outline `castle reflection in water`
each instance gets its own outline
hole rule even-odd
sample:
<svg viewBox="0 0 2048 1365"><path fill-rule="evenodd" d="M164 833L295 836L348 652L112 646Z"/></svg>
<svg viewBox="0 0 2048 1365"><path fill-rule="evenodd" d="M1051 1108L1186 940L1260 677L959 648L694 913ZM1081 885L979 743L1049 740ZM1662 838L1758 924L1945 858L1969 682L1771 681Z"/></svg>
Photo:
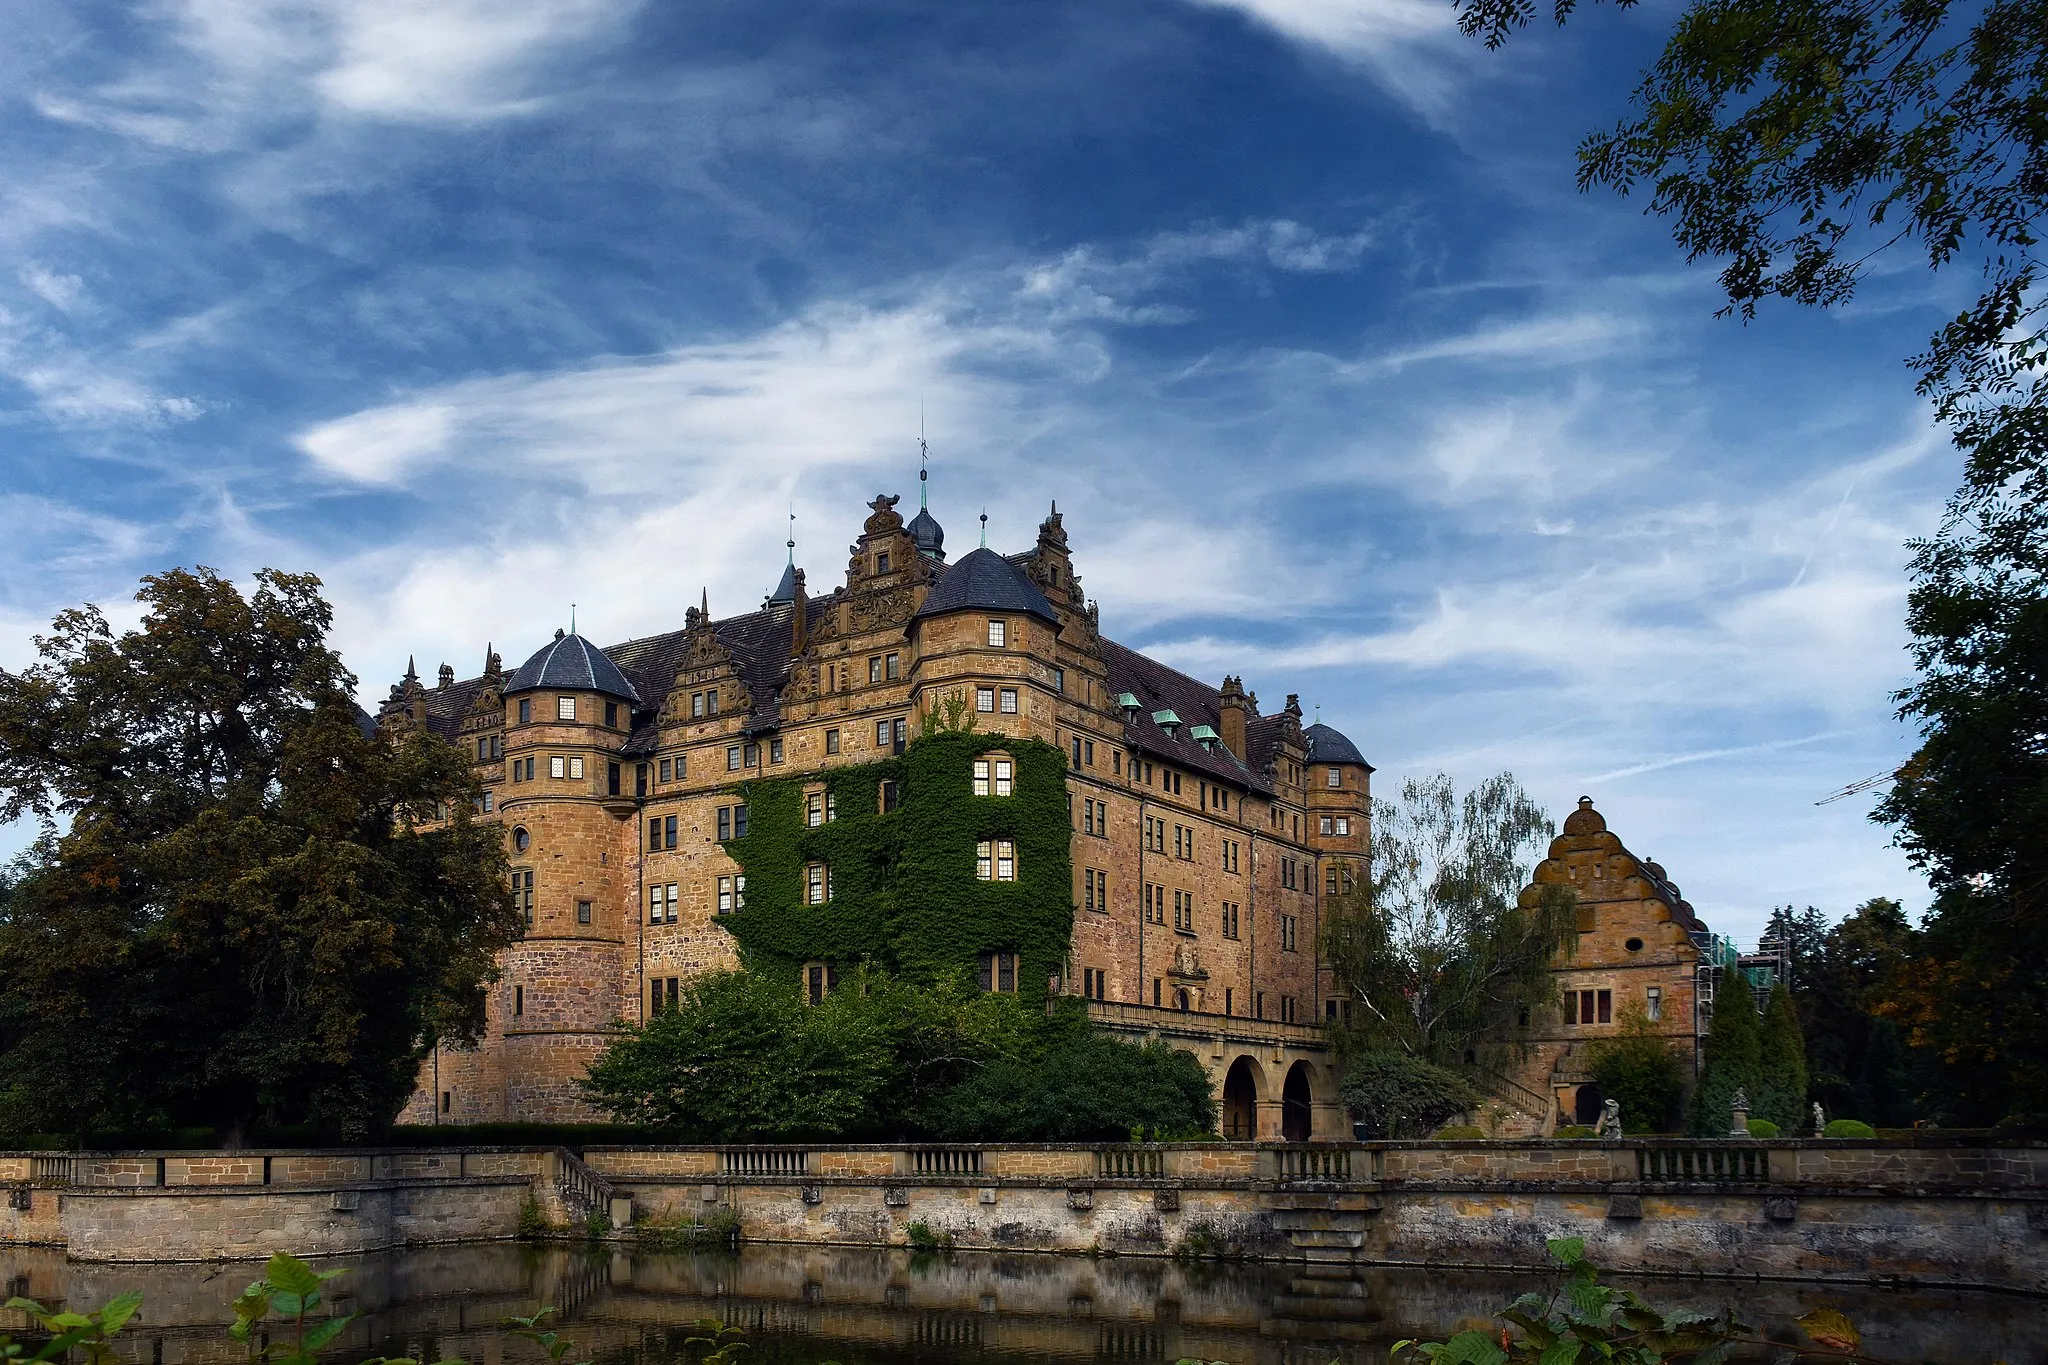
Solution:
<svg viewBox="0 0 2048 1365"><path fill-rule="evenodd" d="M602 1365L681 1365L691 1322L713 1316L748 1332L748 1365L924 1365L928 1362L1126 1362L1159 1365L1190 1357L1241 1365L1381 1365L1391 1342L1480 1324L1541 1276L1447 1269L1190 1264L1153 1259L979 1254L915 1257L904 1251L749 1245L739 1255L634 1255L612 1250L495 1244L411 1250L360 1258L334 1286L339 1307L364 1315L328 1356L343 1365L377 1354L432 1360L455 1357L480 1365L545 1365L538 1349L505 1336L501 1319L549 1303L561 1308L577 1353ZM1635 1286L1655 1302L1715 1309L1734 1303L1749 1322L1782 1327L1817 1302L1839 1307L1863 1326L1868 1351L1888 1361L2048 1363L2048 1318L2039 1299L1964 1291L1661 1279ZM259 1268L251 1264L106 1266L67 1263L59 1251L0 1249L0 1286L6 1293L88 1307L130 1288L147 1296L121 1353L140 1365L229 1365L246 1357L225 1335L226 1305Z"/></svg>

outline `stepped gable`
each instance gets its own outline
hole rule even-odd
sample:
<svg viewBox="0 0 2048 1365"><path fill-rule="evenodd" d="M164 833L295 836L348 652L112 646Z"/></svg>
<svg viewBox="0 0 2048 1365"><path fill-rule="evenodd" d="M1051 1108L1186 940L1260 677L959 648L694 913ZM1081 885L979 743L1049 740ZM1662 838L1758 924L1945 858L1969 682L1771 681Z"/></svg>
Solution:
<svg viewBox="0 0 2048 1365"><path fill-rule="evenodd" d="M780 720L777 695L787 683L793 661L790 655L792 604L784 601L761 610L711 623L715 639L732 654L742 682L755 703L743 728L749 732L773 728ZM634 728L625 752L650 752L658 746L659 704L673 685L687 647L687 630L678 630L632 640L606 650L644 695L658 700L635 712ZM807 623L814 634L823 618L836 608L837 592L807 602Z"/></svg>
<svg viewBox="0 0 2048 1365"><path fill-rule="evenodd" d="M1307 744L1307 763L1345 763L1363 765L1369 772L1376 771L1347 736L1327 725L1319 722L1304 728L1303 734Z"/></svg>
<svg viewBox="0 0 2048 1365"><path fill-rule="evenodd" d="M642 696L604 651L590 644L580 636L558 630L555 639L531 656L515 673L503 689L505 695L543 688L597 692L639 704Z"/></svg>
<svg viewBox="0 0 2048 1365"><path fill-rule="evenodd" d="M1207 774L1227 783L1269 796L1272 788L1261 765L1242 762L1219 742L1213 753L1189 737L1194 726L1207 725L1220 731L1221 709L1219 690L1104 637L1100 642L1112 705L1116 696L1128 692L1138 700L1138 710L1125 715L1124 736L1129 745L1156 758L1165 758L1191 771ZM1182 723L1171 736L1152 719L1153 711L1172 710Z"/></svg>
<svg viewBox="0 0 2048 1365"><path fill-rule="evenodd" d="M1534 881L1557 881L1569 884L1569 875L1563 860L1567 853L1593 851L1626 857L1631 863L1631 875L1643 882L1649 898L1663 902L1672 920L1688 931L1705 933L1708 929L1659 864L1633 855L1616 835L1609 831L1603 816L1596 810L1590 797L1581 796L1575 810L1567 816L1560 834L1552 841L1545 861L1537 867Z"/></svg>
<svg viewBox="0 0 2048 1365"><path fill-rule="evenodd" d="M1061 621L1039 588L1013 560L982 546L949 566L933 563L936 579L914 619L960 610L979 610L1032 615L1058 628Z"/></svg>

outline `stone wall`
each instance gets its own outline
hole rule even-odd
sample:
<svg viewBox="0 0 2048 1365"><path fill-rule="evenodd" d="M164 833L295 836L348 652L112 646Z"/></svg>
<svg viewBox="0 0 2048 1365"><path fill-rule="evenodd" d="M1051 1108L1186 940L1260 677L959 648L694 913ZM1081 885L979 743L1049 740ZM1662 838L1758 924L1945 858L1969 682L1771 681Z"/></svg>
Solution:
<svg viewBox="0 0 2048 1365"><path fill-rule="evenodd" d="M763 1147L592 1147L579 1158L558 1149L0 1154L0 1243L46 1243L84 1260L170 1260L354 1252L425 1242L510 1238L529 1198L558 1226L583 1221L573 1189L597 1190L640 1219L684 1223L732 1210L749 1240L900 1247L928 1234L968 1249L1169 1255L1179 1253L1335 1262L1522 1268L1544 1265L1546 1237L1582 1235L1604 1266L1665 1273L1964 1284L2048 1293L2048 1145L1933 1139L1908 1142L1587 1142L1320 1144L1203 1143L1089 1146Z"/></svg>

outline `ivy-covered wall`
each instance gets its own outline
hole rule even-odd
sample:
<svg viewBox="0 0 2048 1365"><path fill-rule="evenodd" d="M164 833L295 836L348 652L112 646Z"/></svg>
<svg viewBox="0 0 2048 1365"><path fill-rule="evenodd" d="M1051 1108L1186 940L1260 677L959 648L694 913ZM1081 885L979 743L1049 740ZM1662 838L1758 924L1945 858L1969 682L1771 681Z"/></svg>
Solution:
<svg viewBox="0 0 2048 1365"><path fill-rule="evenodd" d="M746 906L723 919L750 971L784 972L793 984L801 963L823 959L845 970L864 961L914 975L975 967L984 952L1019 954L1019 994L1042 1000L1049 975L1060 970L1069 948L1074 913L1064 754L1042 741L945 731L912 740L903 755L876 762L742 784L737 793L749 808L748 832L724 845L747 874ZM972 760L995 750L1016 761L1012 796L973 796ZM1018 877L1012 883L977 879L976 844L1000 838L1016 844ZM836 819L816 828L806 825L805 790L822 783L836 798ZM815 861L830 868L830 897L824 906L804 904L805 867ZM881 783L899 782L899 807L886 815L878 811Z"/></svg>

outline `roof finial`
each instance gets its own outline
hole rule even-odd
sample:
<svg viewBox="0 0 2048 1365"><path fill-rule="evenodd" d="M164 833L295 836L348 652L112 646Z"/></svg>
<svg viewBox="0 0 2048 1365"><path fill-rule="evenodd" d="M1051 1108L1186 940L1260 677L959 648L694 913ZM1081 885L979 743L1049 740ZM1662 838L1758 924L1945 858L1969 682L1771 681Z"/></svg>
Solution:
<svg viewBox="0 0 2048 1365"><path fill-rule="evenodd" d="M927 492L929 448L925 432L925 421L923 401L920 394L920 433L919 437L920 459L920 510L927 510Z"/></svg>
<svg viewBox="0 0 2048 1365"><path fill-rule="evenodd" d="M794 533L796 518L792 504L789 514L789 534L786 543L789 553L788 562L791 567L794 563L793 553L795 544Z"/></svg>
<svg viewBox="0 0 2048 1365"><path fill-rule="evenodd" d="M405 677L406 681L415 680L417 676L414 656L409 654L408 661L408 665Z"/></svg>
<svg viewBox="0 0 2048 1365"><path fill-rule="evenodd" d="M987 531L988 515L985 509L980 513L981 533L981 548L987 548Z"/></svg>
<svg viewBox="0 0 2048 1365"><path fill-rule="evenodd" d="M709 614L708 609L708 587L704 587L701 591L700 609L705 619L708 621Z"/></svg>
<svg viewBox="0 0 2048 1365"><path fill-rule="evenodd" d="M576 604L572 602L571 622L569 629L569 633L574 636L577 633L576 624Z"/></svg>

